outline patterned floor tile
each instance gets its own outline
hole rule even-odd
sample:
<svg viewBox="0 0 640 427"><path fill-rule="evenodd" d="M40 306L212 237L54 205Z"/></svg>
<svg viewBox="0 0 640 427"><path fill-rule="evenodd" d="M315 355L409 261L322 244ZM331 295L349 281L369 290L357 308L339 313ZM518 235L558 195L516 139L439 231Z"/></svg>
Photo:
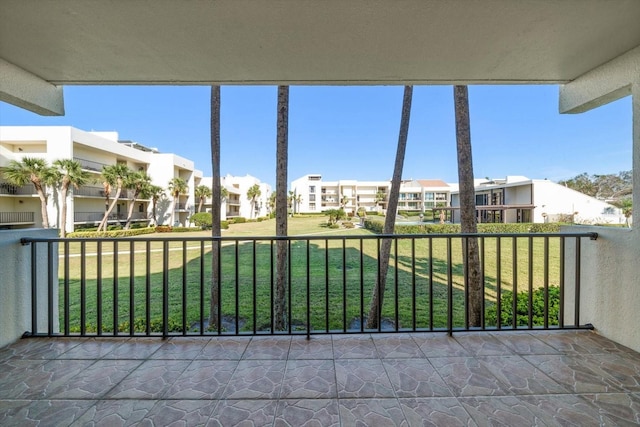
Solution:
<svg viewBox="0 0 640 427"><path fill-rule="evenodd" d="M370 335L368 334L361 335L333 336L333 343L334 359L374 359L378 357L377 351Z"/></svg>
<svg viewBox="0 0 640 427"><path fill-rule="evenodd" d="M427 359L389 359L382 362L392 384L397 396L401 398L412 397L419 397L452 396L451 391Z"/></svg>
<svg viewBox="0 0 640 427"><path fill-rule="evenodd" d="M339 407L337 400L333 399L305 399L300 400L280 400L276 411L274 427L287 427L291 426L300 427L310 427L321 426L325 427L340 426Z"/></svg>
<svg viewBox="0 0 640 427"><path fill-rule="evenodd" d="M198 355L209 341L205 339L176 337L167 341L150 356L151 359L180 360L191 360L198 356Z"/></svg>
<svg viewBox="0 0 640 427"><path fill-rule="evenodd" d="M191 362L183 360L149 360L144 362L106 395L106 397L116 399L157 399L161 397L171 385L175 382Z"/></svg>
<svg viewBox="0 0 640 427"><path fill-rule="evenodd" d="M6 360L10 358L15 359L54 359L85 341L84 339L78 339L56 338L49 339L33 338L26 338L18 341L10 345L0 349L0 361Z"/></svg>
<svg viewBox="0 0 640 427"><path fill-rule="evenodd" d="M609 353L611 354L589 355L585 357L585 361L590 364L599 372L601 372L603 377L613 379L616 385L629 392L640 392L640 357L632 357L623 353Z"/></svg>
<svg viewBox="0 0 640 427"><path fill-rule="evenodd" d="M96 403L94 400L35 400L24 406L17 406L6 411L0 412L0 419L2 427L50 426L66 426L70 425Z"/></svg>
<svg viewBox="0 0 640 427"><path fill-rule="evenodd" d="M409 426L397 400L395 399L344 399L339 402L340 417L342 425L347 426Z"/></svg>
<svg viewBox="0 0 640 427"><path fill-rule="evenodd" d="M640 396L627 393L605 393L601 394L593 394L579 395L581 397L594 406L600 409L600 411L616 425L625 426L640 425Z"/></svg>
<svg viewBox="0 0 640 427"><path fill-rule="evenodd" d="M267 336L265 337L253 337L249 343L244 353L242 358L248 360L255 359L287 360L291 342L291 337L287 336Z"/></svg>
<svg viewBox="0 0 640 427"><path fill-rule="evenodd" d="M213 337L196 357L196 359L217 360L223 360L227 359L232 360L240 360L250 340L249 338L225 337Z"/></svg>
<svg viewBox="0 0 640 427"><path fill-rule="evenodd" d="M163 341L161 341L156 338L133 338L124 342L113 350L105 355L103 359L146 359L148 358L163 345Z"/></svg>
<svg viewBox="0 0 640 427"><path fill-rule="evenodd" d="M75 346L67 351L58 356L58 359L99 359L113 351L124 342L124 339L116 338L96 338L92 339L88 339L80 345Z"/></svg>
<svg viewBox="0 0 640 427"><path fill-rule="evenodd" d="M546 344L542 341L536 338L534 334L522 332L503 332L491 334L503 344L510 348L515 353L521 355L546 354L559 354L558 350Z"/></svg>
<svg viewBox="0 0 640 427"><path fill-rule="evenodd" d="M474 333L459 333L454 335L454 339L464 348L473 355L478 356L509 355L514 354L512 350L490 334Z"/></svg>
<svg viewBox="0 0 640 427"><path fill-rule="evenodd" d="M8 392L11 390L20 382L32 372L38 369L48 361L44 360L33 360L13 359L9 359L3 362L0 362L0 398L4 397L9 398L14 397Z"/></svg>
<svg viewBox="0 0 640 427"><path fill-rule="evenodd" d="M557 355L536 355L532 356L524 356L525 359L542 371L555 381L562 385L570 391L576 393L592 393L620 391L619 382L604 372L600 370L591 362L584 357L576 355L571 356Z"/></svg>
<svg viewBox="0 0 640 427"><path fill-rule="evenodd" d="M115 386L141 364L141 361L129 360L98 360L92 365L81 371L75 376L64 383L53 389L49 390L47 394L56 399L93 399L101 397Z"/></svg>
<svg viewBox="0 0 640 427"><path fill-rule="evenodd" d="M218 402L206 400L161 400L147 413L139 425L142 427L167 426L203 426L209 421L210 417Z"/></svg>
<svg viewBox="0 0 640 427"><path fill-rule="evenodd" d="M218 399L222 394L238 364L238 361L218 361L194 360L178 378L166 391L162 397L166 399Z"/></svg>
<svg viewBox="0 0 640 427"><path fill-rule="evenodd" d="M526 404L533 414L546 425L573 426L585 427L607 425L613 425L596 408L590 405L584 400L575 395L568 395L563 395L519 396L519 399Z"/></svg>
<svg viewBox="0 0 640 427"><path fill-rule="evenodd" d="M307 340L306 337L293 337L291 341L291 346L289 352L289 359L333 359L333 343L331 335L325 336L312 336L310 340Z"/></svg>
<svg viewBox="0 0 640 427"><path fill-rule="evenodd" d="M208 427L225 427L229 426L248 427L260 427L273 426L277 405L277 400L244 400L224 400L219 402L206 425Z"/></svg>
<svg viewBox="0 0 640 427"><path fill-rule="evenodd" d="M335 365L337 382L338 398L372 398L395 397L392 385L388 377L380 360L360 359L352 359L348 360L336 360Z"/></svg>
<svg viewBox="0 0 640 427"><path fill-rule="evenodd" d="M50 360L43 364L40 364L32 370L23 370L19 372L15 372L0 388L0 398L23 399L36 399L43 398L59 387L64 384L71 378L90 366L96 362L89 360Z"/></svg>
<svg viewBox="0 0 640 427"><path fill-rule="evenodd" d="M324 399L337 397L336 376L333 360L288 360L286 370L280 395L281 398L296 398L300 399L309 398L320 398Z"/></svg>
<svg viewBox="0 0 640 427"><path fill-rule="evenodd" d="M574 354L578 354L582 355L590 353L598 354L606 352L595 340L591 339L591 332L587 331L554 331L550 332L536 332L535 337L554 348L562 354L569 355ZM603 344L611 345L609 340L605 340Z"/></svg>
<svg viewBox="0 0 640 427"><path fill-rule="evenodd" d="M485 367L475 358L455 357L443 358L431 358L429 360L445 382L452 391L455 396L472 396L483 395L487 396L502 395L508 394L506 387L492 375L490 371Z"/></svg>
<svg viewBox="0 0 640 427"><path fill-rule="evenodd" d="M98 402L87 411L70 426L73 427L88 426L103 427L118 427L137 426L158 401L152 400L103 400Z"/></svg>
<svg viewBox="0 0 640 427"><path fill-rule="evenodd" d="M464 357L472 355L466 350L453 338L443 334L416 334L412 334L414 340L422 352L427 357Z"/></svg>
<svg viewBox="0 0 640 427"><path fill-rule="evenodd" d="M481 364L485 366L494 376L504 384L511 393L519 395L522 394L543 394L566 393L567 390L538 369L519 356L493 356L478 358Z"/></svg>
<svg viewBox="0 0 640 427"><path fill-rule="evenodd" d="M459 398L460 402L478 425L485 426L489 425L508 426L545 426L544 422L535 414L531 407L516 396L507 396L505 397L471 397Z"/></svg>
<svg viewBox="0 0 640 427"><path fill-rule="evenodd" d="M401 407L403 411L409 426L432 427L473 427L477 425L463 406L456 398L429 398L399 399Z"/></svg>
<svg viewBox="0 0 640 427"><path fill-rule="evenodd" d="M395 359L404 358L420 358L424 356L417 344L413 340L411 336L407 334L390 335L384 334L373 336L373 341L377 350L379 357L384 359L385 358Z"/></svg>
<svg viewBox="0 0 640 427"><path fill-rule="evenodd" d="M223 394L223 398L228 399L277 399L280 392L285 371L286 362L277 360L241 360Z"/></svg>

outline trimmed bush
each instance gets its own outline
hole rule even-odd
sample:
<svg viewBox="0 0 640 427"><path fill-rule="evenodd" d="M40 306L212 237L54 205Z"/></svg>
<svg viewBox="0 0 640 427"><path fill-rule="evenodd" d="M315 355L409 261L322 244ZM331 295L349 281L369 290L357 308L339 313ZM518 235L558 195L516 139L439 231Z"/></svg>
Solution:
<svg viewBox="0 0 640 427"><path fill-rule="evenodd" d="M491 223L487 224L478 224L478 233L556 233L560 231L560 225L555 223L540 224L526 223L511 223L507 224L499 223ZM441 224L423 223L425 224L407 225L395 225L395 234L456 234L461 232L460 224ZM375 233L381 234L384 226L383 221L372 219L366 219L364 224L365 228Z"/></svg>
<svg viewBox="0 0 640 427"><path fill-rule="evenodd" d="M172 231L172 227L170 226L160 225L162 226L157 226L155 227L155 231L158 233L168 233Z"/></svg>
<svg viewBox="0 0 640 427"><path fill-rule="evenodd" d="M233 224L247 223L247 219L244 217L237 217L233 218Z"/></svg>
<svg viewBox="0 0 640 427"><path fill-rule="evenodd" d="M347 221L343 222L342 221L342 225L345 227L343 228L351 229L355 227L353 222Z"/></svg>
<svg viewBox="0 0 640 427"><path fill-rule="evenodd" d="M195 231L195 229L191 227L172 227L171 233L172 232L186 232Z"/></svg>
<svg viewBox="0 0 640 427"><path fill-rule="evenodd" d="M157 227L148 227L144 228L140 228L127 230L115 230L103 232L91 231L81 231L69 233L67 234L67 238L91 238L114 237L129 237L146 234L154 233Z"/></svg>
<svg viewBox="0 0 640 427"><path fill-rule="evenodd" d="M559 287L551 285L548 289L548 325L559 325L560 292ZM544 326L544 300L545 292L544 288L540 288L533 291L532 300L532 320L534 326ZM501 295L501 326L511 326L513 323L513 292L504 290ZM529 293L525 291L517 293L516 310L516 326L524 326L528 325L528 315ZM487 309L485 320L486 326L497 326L497 304L491 304Z"/></svg>
<svg viewBox="0 0 640 427"><path fill-rule="evenodd" d="M195 214L191 216L191 220L196 226L200 227L204 230L211 229L212 227L212 214L208 212L201 212Z"/></svg>

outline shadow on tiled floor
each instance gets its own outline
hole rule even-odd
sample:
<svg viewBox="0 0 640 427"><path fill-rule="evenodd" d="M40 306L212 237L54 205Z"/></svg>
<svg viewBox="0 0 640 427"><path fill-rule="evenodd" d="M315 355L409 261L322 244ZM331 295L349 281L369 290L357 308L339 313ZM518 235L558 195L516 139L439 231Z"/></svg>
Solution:
<svg viewBox="0 0 640 427"><path fill-rule="evenodd" d="M533 332L460 333L451 338L441 334L426 333L404 334L315 336L309 341L299 336L258 337L178 338L162 341L156 338L80 339L25 339L0 350L0 426L59 426L193 425L228 426L243 423L256 426L351 425L381 426L564 425L640 425L640 355L588 331Z"/></svg>

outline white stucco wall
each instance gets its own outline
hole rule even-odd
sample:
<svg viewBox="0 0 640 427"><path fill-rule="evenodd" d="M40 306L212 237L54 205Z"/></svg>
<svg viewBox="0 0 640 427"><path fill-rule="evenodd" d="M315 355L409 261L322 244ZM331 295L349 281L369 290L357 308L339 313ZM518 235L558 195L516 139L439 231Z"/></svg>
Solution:
<svg viewBox="0 0 640 427"><path fill-rule="evenodd" d="M20 239L25 237L42 238L56 238L58 234L58 229L24 229L20 230L0 230L0 270L1 274L0 283L0 347L10 344L20 338L24 332L31 330L31 246L20 244ZM38 306L38 332L47 332L48 299L47 284L47 267L46 250L43 246L38 255L38 292L37 296ZM58 301L58 252L56 247L54 251L54 270L52 274L54 278L54 288L53 315L55 323L54 332L59 332Z"/></svg>

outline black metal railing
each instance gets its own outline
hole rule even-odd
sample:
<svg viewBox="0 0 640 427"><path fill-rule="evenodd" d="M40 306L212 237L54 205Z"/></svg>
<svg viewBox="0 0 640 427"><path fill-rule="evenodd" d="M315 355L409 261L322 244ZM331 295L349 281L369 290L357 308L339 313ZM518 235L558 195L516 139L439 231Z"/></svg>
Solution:
<svg viewBox="0 0 640 427"><path fill-rule="evenodd" d="M580 323L580 277L582 258L580 249L585 239L596 240L597 233L565 233L561 234L455 234L262 237L183 238L23 239L23 244L31 244L32 304L32 335L60 336L169 336L267 334L308 334L379 332L496 330L574 328L591 327ZM463 249L468 246L469 239L477 239L480 263L480 292L481 322L473 325L469 315L471 285ZM392 242L384 299L375 309L381 321L371 329L366 324L374 288L381 270L380 249L385 239ZM280 279L276 267L279 251L283 251L287 263L284 282ZM275 296L283 293L283 312L277 313ZM47 301L37 301L43 294L46 288ZM572 316L574 322L565 323L566 314ZM212 304L212 293L219 296Z"/></svg>
<svg viewBox="0 0 640 427"><path fill-rule="evenodd" d="M0 212L0 224L29 224L34 223L34 212Z"/></svg>
<svg viewBox="0 0 640 427"><path fill-rule="evenodd" d="M36 193L34 186L30 184L20 186L11 184L6 182L0 182L0 194L9 195L35 195Z"/></svg>
<svg viewBox="0 0 640 427"><path fill-rule="evenodd" d="M76 157L73 159L79 163L83 169L99 172L102 172L103 168L104 167L109 165L102 163L94 161L84 159Z"/></svg>
<svg viewBox="0 0 640 427"><path fill-rule="evenodd" d="M101 197L105 197L105 191L103 187L82 186L73 190L74 196L82 196Z"/></svg>

